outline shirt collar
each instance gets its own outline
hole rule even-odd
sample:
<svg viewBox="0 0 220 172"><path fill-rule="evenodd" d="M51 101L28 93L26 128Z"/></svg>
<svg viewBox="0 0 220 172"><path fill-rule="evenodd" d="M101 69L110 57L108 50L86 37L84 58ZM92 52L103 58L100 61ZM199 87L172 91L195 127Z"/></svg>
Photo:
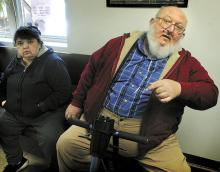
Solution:
<svg viewBox="0 0 220 172"><path fill-rule="evenodd" d="M145 42L146 34L143 34L137 41L137 48L141 53L147 57L148 57L148 55L145 51L144 48L145 50L144 45L145 47Z"/></svg>

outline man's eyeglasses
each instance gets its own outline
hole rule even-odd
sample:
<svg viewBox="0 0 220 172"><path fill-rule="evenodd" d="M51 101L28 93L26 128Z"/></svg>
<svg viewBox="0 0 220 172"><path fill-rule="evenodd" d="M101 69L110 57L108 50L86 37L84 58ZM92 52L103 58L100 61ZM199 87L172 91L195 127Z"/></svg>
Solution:
<svg viewBox="0 0 220 172"><path fill-rule="evenodd" d="M175 32L179 35L181 35L185 30L185 28L182 24L173 22L171 18L168 16L163 18L157 17L155 18L158 19L159 23L162 28L166 29L172 26L173 24L174 26L174 32Z"/></svg>

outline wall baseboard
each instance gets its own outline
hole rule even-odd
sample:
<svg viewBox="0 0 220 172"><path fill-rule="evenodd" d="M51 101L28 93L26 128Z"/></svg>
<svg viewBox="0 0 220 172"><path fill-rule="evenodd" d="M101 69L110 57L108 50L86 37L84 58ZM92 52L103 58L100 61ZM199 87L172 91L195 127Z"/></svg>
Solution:
<svg viewBox="0 0 220 172"><path fill-rule="evenodd" d="M220 172L220 162L218 161L216 161L204 158L197 156L184 153L185 157L186 157L187 161L191 167L192 171L193 172Z"/></svg>

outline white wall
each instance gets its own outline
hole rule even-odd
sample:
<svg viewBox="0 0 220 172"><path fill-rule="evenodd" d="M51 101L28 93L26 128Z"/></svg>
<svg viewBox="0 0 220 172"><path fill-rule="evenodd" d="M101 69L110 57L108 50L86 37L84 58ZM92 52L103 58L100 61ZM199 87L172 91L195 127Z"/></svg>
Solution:
<svg viewBox="0 0 220 172"><path fill-rule="evenodd" d="M118 36L124 33L136 30L147 30L149 20L155 14L158 9L156 8L106 8L106 0L67 0L68 32L68 45L69 43L68 51L70 52L86 54L90 54L100 47L111 38ZM202 0L189 0L188 8L183 10L185 10L189 19L188 28L183 43L183 47L190 50L193 55L199 59L203 66L208 70L218 87L220 87L220 65L219 54L220 28L219 12L220 0L214 0L210 1ZM187 107L178 133L183 151L190 154L199 156L218 161L220 161L220 102L219 104L210 110L202 111L196 111L188 108Z"/></svg>

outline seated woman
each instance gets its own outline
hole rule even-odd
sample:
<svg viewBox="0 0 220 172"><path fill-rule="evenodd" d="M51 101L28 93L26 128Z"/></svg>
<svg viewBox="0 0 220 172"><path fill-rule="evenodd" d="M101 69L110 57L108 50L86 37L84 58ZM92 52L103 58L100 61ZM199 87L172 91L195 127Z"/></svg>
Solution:
<svg viewBox="0 0 220 172"><path fill-rule="evenodd" d="M0 136L2 147L5 153L8 164L5 168L3 172L16 172L28 166L28 160L23 155L23 151L19 143L19 139L20 135L27 132L31 134L31 138L37 141L38 144L41 149L48 167L51 161L51 158L55 152L55 148L56 142L59 136L64 130L64 113L65 107L71 95L71 80L63 61L51 48L47 48L43 43L40 37L40 32L37 27L31 26L21 27L16 31L14 37L14 43L17 49L17 56L9 64L1 77L0 88L0 102L2 107L0 117Z"/></svg>

